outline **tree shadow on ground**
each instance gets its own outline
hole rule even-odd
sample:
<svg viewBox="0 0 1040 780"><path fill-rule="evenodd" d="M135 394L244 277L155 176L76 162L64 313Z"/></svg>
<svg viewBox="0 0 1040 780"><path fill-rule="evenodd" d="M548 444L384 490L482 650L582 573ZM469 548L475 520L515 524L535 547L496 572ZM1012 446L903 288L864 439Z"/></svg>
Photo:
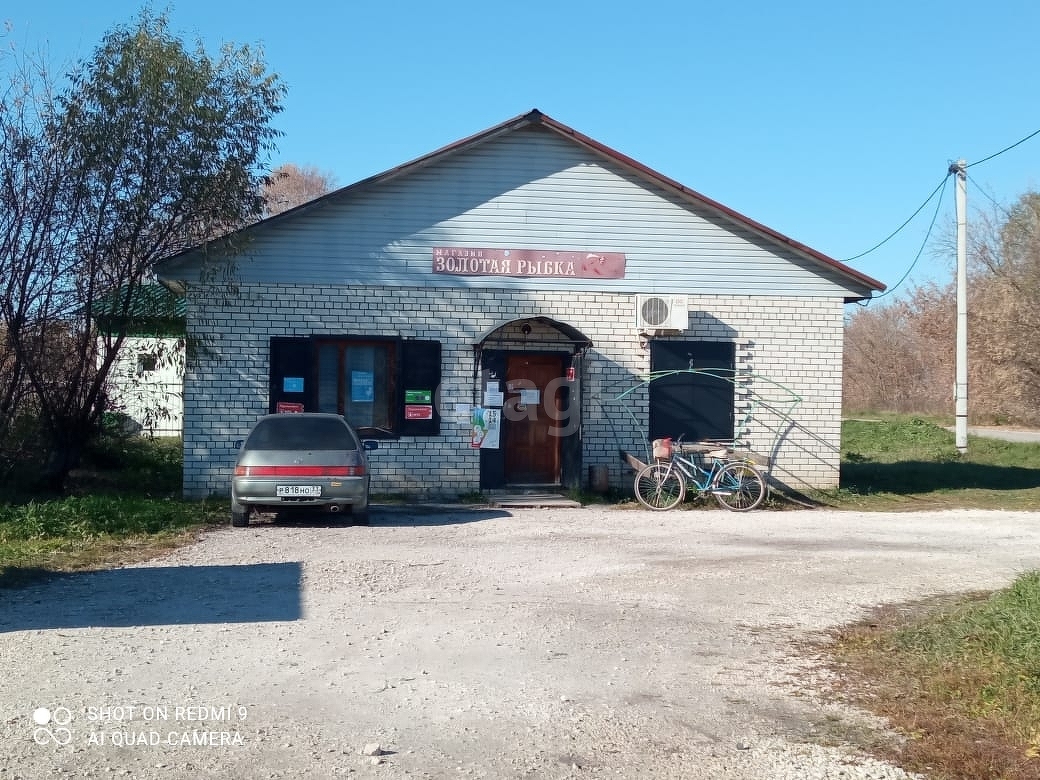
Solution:
<svg viewBox="0 0 1040 780"><path fill-rule="evenodd" d="M1025 490L1040 487L1040 469L953 462L940 463L920 461L908 461L892 463L842 463L841 468L841 487L861 493L882 492L905 495L947 490L977 489L998 491Z"/></svg>
<svg viewBox="0 0 1040 780"><path fill-rule="evenodd" d="M297 562L235 565L165 566L126 567L103 571L51 574L29 587L4 591L4 608L0 615L0 632L65 628L111 627L283 621L293 621L302 619L302 564Z"/></svg>

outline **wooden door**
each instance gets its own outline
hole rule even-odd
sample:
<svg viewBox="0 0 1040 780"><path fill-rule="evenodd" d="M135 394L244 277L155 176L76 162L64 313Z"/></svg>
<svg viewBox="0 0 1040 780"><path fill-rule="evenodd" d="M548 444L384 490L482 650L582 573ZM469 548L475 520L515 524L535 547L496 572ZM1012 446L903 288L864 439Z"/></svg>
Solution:
<svg viewBox="0 0 1040 780"><path fill-rule="evenodd" d="M505 382L505 402L502 421L505 462L505 480L507 484L558 484L560 480L560 463L561 439L554 431L560 427L560 379L563 375L563 356L556 354L533 354L526 353L508 355Z"/></svg>

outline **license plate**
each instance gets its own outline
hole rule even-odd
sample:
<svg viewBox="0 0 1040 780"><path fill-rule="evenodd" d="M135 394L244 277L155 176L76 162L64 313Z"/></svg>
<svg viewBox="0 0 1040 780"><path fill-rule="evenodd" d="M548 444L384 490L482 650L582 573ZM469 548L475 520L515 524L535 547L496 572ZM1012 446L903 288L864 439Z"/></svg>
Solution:
<svg viewBox="0 0 1040 780"><path fill-rule="evenodd" d="M321 485L277 485L275 494L279 497L321 497Z"/></svg>

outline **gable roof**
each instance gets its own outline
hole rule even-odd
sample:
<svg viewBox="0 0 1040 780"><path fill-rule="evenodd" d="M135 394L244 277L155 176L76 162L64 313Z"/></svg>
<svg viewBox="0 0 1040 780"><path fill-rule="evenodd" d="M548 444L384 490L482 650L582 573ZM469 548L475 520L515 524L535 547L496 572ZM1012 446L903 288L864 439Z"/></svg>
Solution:
<svg viewBox="0 0 1040 780"><path fill-rule="evenodd" d="M883 283L760 223L724 205L553 119L536 108L531 111L431 152L423 156L324 195L247 227L241 232L246 232L261 224L265 225L288 219L321 206L325 201L399 177L435 163L445 158L476 147L490 140L526 127L539 126L618 164L642 178L659 186L696 205L718 213L726 219L771 241L786 246L812 262L837 273L857 285L872 290L884 291L885 287ZM196 252L196 247L164 260L159 267L170 265L177 259ZM870 295L847 297L846 302L861 300Z"/></svg>

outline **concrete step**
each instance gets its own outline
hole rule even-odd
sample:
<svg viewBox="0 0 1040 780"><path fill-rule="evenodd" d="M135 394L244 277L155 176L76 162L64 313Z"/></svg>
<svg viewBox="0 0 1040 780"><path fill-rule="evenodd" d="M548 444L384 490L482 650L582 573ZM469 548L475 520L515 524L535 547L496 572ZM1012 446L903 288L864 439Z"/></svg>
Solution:
<svg viewBox="0 0 1040 780"><path fill-rule="evenodd" d="M569 499L561 494L545 492L491 492L487 494L490 506L498 508L578 508L582 506L579 502Z"/></svg>

